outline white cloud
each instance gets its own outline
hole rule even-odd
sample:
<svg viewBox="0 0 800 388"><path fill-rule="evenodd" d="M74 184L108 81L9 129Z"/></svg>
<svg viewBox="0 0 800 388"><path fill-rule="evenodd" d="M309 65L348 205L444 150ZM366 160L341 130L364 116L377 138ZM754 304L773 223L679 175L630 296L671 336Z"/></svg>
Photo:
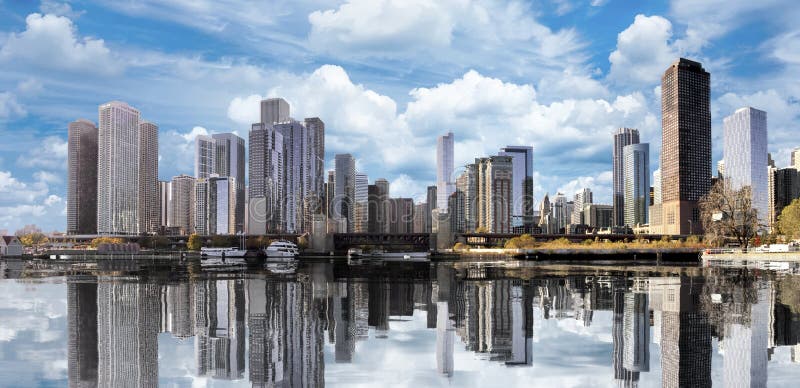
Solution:
<svg viewBox="0 0 800 388"><path fill-rule="evenodd" d="M27 16L26 21L26 30L20 33L11 33L0 49L0 60L17 64L25 63L34 65L44 68L59 69L96 74L115 74L122 70L122 64L114 58L102 39L96 39L89 37L79 37L76 29L71 20L67 17L50 14L45 15L34 13Z"/></svg>
<svg viewBox="0 0 800 388"><path fill-rule="evenodd" d="M85 13L85 11L77 11L73 10L70 4L66 2L61 2L50 0L43 0L39 6L39 10L44 14L51 14L59 16L64 16L70 19L74 20L76 19Z"/></svg>
<svg viewBox="0 0 800 388"><path fill-rule="evenodd" d="M535 20L529 5L519 1L499 2L487 0L452 0L433 2L417 0L401 2L395 1L348 0L335 9L320 10L310 13L308 18L311 28L308 37L311 47L321 51L360 56L401 57L411 53L429 53L437 55L428 59L439 60L456 59L442 49L455 48L457 59L473 61L478 58L489 58L489 52L501 55L522 50L535 57L550 58L560 57L583 47L574 30L566 29L555 32ZM479 51L485 51L487 56L480 55Z"/></svg>
<svg viewBox="0 0 800 388"><path fill-rule="evenodd" d="M210 135L208 130L204 128L199 126L194 126L190 132L183 134L179 135L188 143L194 142L197 136L204 135L202 136L206 136Z"/></svg>
<svg viewBox="0 0 800 388"><path fill-rule="evenodd" d="M50 172L44 171L38 171L33 174L33 176L36 181L51 184L55 184L62 183L63 179L62 175L58 175Z"/></svg>
<svg viewBox="0 0 800 388"><path fill-rule="evenodd" d="M557 191L563 193L569 201L573 198L574 194L580 191L584 188L589 188L592 190L595 203L603 203L610 204L610 199L611 187L613 183L613 175L612 171L604 171L595 176L581 176L571 180L559 187Z"/></svg>
<svg viewBox="0 0 800 388"><path fill-rule="evenodd" d="M658 15L650 16L640 14L635 17L633 24L618 34L616 50L610 54L609 59L611 66L609 74L609 79L625 84L632 84L636 85L657 83L666 67L677 58L678 53L671 43L672 33L672 25L670 21Z"/></svg>
<svg viewBox="0 0 800 388"><path fill-rule="evenodd" d="M266 98L256 94L245 97L235 97L229 104L227 112L227 116L233 121L243 126L258 122L260 119L260 101Z"/></svg>
<svg viewBox="0 0 800 388"><path fill-rule="evenodd" d="M800 65L800 30L794 30L777 36L769 41L768 45L772 50L772 56L786 63L796 65Z"/></svg>
<svg viewBox="0 0 800 388"><path fill-rule="evenodd" d="M62 203L62 198L56 195L52 194L51 193L44 201L44 205L49 206L51 206Z"/></svg>
<svg viewBox="0 0 800 388"><path fill-rule="evenodd" d="M42 140L41 144L22 155L17 160L17 165L29 168L41 168L62 171L66 169L66 161L68 148L67 143L64 139L58 136L48 136Z"/></svg>
<svg viewBox="0 0 800 388"><path fill-rule="evenodd" d="M390 187L389 192L391 197L399 197L412 198L415 203L426 201L427 191L427 185L418 181L406 174L401 174L390 181Z"/></svg>
<svg viewBox="0 0 800 388"><path fill-rule="evenodd" d="M14 117L21 117L26 115L27 113L23 106L18 102L15 95L9 92L0 92L0 119L6 119Z"/></svg>
<svg viewBox="0 0 800 388"><path fill-rule="evenodd" d="M22 203L31 203L48 194L49 188L46 182L39 180L29 184L21 181L14 177L12 173L8 171L0 171L0 205L12 205Z"/></svg>

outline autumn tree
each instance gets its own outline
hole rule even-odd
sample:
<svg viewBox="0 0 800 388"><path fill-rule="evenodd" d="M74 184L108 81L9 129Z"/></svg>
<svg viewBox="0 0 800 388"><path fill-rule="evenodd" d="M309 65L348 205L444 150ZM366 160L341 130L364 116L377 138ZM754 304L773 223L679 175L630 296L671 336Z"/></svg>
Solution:
<svg viewBox="0 0 800 388"><path fill-rule="evenodd" d="M41 245L46 244L50 241L47 236L40 232L33 232L25 234L19 236L20 243L27 247L33 247L37 249Z"/></svg>
<svg viewBox="0 0 800 388"><path fill-rule="evenodd" d="M714 245L720 245L728 239L733 239L738 242L741 247L747 249L750 241L757 234L759 226L757 210L752 207L752 195L750 187L746 186L740 189L733 189L729 181L719 181L712 186L709 193L700 199L701 220L706 234L704 239Z"/></svg>
<svg viewBox="0 0 800 388"><path fill-rule="evenodd" d="M99 245L104 244L121 244L125 243L125 240L121 238L107 237L96 237L98 238L94 238L91 242L91 247L96 249Z"/></svg>
<svg viewBox="0 0 800 388"><path fill-rule="evenodd" d="M790 238L800 238L800 199L795 199L792 203L785 207L781 212L778 218L777 225L780 233Z"/></svg>
<svg viewBox="0 0 800 388"><path fill-rule="evenodd" d="M187 248L192 251L198 251L201 249L202 245L202 239L199 235L195 234L192 234L189 238L188 242L187 243Z"/></svg>

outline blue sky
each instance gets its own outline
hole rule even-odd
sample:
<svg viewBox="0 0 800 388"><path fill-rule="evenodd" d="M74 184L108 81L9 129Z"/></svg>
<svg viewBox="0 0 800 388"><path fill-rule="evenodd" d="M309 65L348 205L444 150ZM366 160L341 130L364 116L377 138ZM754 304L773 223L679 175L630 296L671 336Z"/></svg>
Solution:
<svg viewBox="0 0 800 388"><path fill-rule="evenodd" d="M401 1L190 1L122 0L113 2L0 0L0 197L0 229L11 231L33 222L47 231L65 229L66 125L81 116L97 122L97 105L113 99L127 101L160 126L160 178L192 172L193 139L196 134L235 131L243 137L257 114L256 100L281 95L292 104L293 117L319 116L327 123L326 152L329 165L335 153L352 152L369 178L389 178L393 195L424 197L424 187L434 182L435 137L450 130L455 133L456 164L462 165L507 145L534 145L535 197L562 191L570 198L580 187L590 186L599 201L609 202L611 181L611 132L621 126L638 128L651 147L651 169L657 168L660 145L660 75L679 55L699 60L711 74L714 163L722 157L722 118L742 106L750 105L768 111L770 149L779 167L789 164L789 150L800 145L796 135L800 116L800 7L792 0L627 1L595 0L495 1L491 0Z"/></svg>

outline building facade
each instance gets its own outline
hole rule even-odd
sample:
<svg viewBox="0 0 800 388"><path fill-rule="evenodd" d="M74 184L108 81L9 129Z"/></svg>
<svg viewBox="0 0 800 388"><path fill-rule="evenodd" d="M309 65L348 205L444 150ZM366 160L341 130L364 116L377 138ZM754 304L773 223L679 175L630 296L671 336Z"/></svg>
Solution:
<svg viewBox="0 0 800 388"><path fill-rule="evenodd" d="M513 170L512 157L506 156L492 156L487 158L476 159L477 170L478 226L488 233L511 233L512 192Z"/></svg>
<svg viewBox="0 0 800 388"><path fill-rule="evenodd" d="M513 169L512 180L512 196L513 200L512 209L512 227L522 227L526 225L530 226L533 221L534 208L533 185L533 147L529 146L508 146L502 149L497 155L507 156L511 156Z"/></svg>
<svg viewBox="0 0 800 388"><path fill-rule="evenodd" d="M451 131L445 135L439 137L437 141L437 207L442 212L447 212L447 205L449 196L456 189L453 181L454 167L454 136Z"/></svg>
<svg viewBox="0 0 800 388"><path fill-rule="evenodd" d="M67 161L68 169L67 208L67 234L97 234L97 226L98 142L98 129L90 120L81 119L68 124L68 156Z"/></svg>
<svg viewBox="0 0 800 388"><path fill-rule="evenodd" d="M258 123L252 125L249 133L248 196L247 211L248 225L247 234L255 235L278 232L282 231L281 226L283 187L283 135L274 129L272 125Z"/></svg>
<svg viewBox="0 0 800 388"><path fill-rule="evenodd" d="M753 207L757 212L760 223L767 223L769 216L769 211L767 143L767 112L748 107L738 109L731 115L723 119L724 161L724 178L735 191L749 186L751 190L751 202Z"/></svg>
<svg viewBox="0 0 800 388"><path fill-rule="evenodd" d="M345 222L348 232L353 232L355 228L355 180L356 176L355 163L355 159L349 154L337 154L335 157L335 180L334 195L332 199L332 213L331 218Z"/></svg>
<svg viewBox="0 0 800 388"><path fill-rule="evenodd" d="M650 200L649 143L640 143L626 146L623 148L624 204L624 225L631 227L648 224L648 209Z"/></svg>
<svg viewBox="0 0 800 388"><path fill-rule="evenodd" d="M174 227L178 229L180 233L186 235L194 233L195 221L195 178L187 175L180 175L172 178L171 186L171 193L170 222L169 227Z"/></svg>
<svg viewBox="0 0 800 388"><path fill-rule="evenodd" d="M614 143L612 154L613 184L613 193L614 220L615 226L621 226L625 225L625 206L624 197L625 193L624 180L624 147L633 144L638 144L640 141L640 135L638 129L628 128L618 128L613 137Z"/></svg>
<svg viewBox="0 0 800 388"><path fill-rule="evenodd" d="M158 205L158 161L159 157L158 134L159 129L157 125L143 120L139 125L139 177L138 181L139 185L139 233L155 234L159 232L160 226L160 209Z"/></svg>
<svg viewBox="0 0 800 388"><path fill-rule="evenodd" d="M711 118L709 101L710 97L710 74L697 62L681 58L667 68L662 78L661 94L662 100L662 149L660 167L661 171L662 219L663 234L681 234L702 233L698 203L699 199L709 192L711 183Z"/></svg>
<svg viewBox="0 0 800 388"><path fill-rule="evenodd" d="M99 234L136 235L139 230L139 180L140 146L139 132L140 112L124 102L113 101L99 106L98 167L97 229Z"/></svg>

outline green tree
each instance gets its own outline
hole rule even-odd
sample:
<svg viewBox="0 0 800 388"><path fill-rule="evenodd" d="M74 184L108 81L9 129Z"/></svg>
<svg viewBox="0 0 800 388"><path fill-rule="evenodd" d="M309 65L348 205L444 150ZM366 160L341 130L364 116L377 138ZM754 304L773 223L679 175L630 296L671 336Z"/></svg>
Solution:
<svg viewBox="0 0 800 388"><path fill-rule="evenodd" d="M202 239L199 235L195 234L192 234L189 238L188 242L187 243L187 248L192 251L198 251L201 249L202 245Z"/></svg>
<svg viewBox="0 0 800 388"><path fill-rule="evenodd" d="M778 218L777 225L780 233L790 238L800 238L800 199L794 199L792 203L784 208Z"/></svg>

